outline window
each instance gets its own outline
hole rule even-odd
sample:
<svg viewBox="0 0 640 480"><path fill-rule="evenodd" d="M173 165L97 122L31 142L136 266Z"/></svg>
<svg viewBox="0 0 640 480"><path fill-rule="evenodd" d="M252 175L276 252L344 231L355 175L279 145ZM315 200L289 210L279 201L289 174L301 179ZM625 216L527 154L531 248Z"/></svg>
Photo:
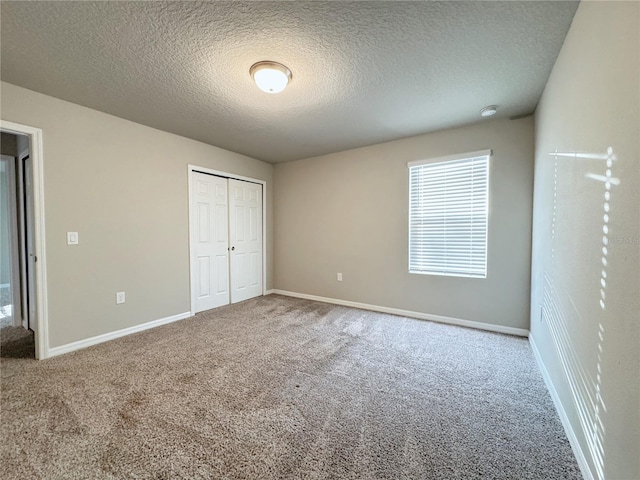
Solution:
<svg viewBox="0 0 640 480"><path fill-rule="evenodd" d="M409 163L409 273L486 278L488 207L488 178L490 150Z"/></svg>

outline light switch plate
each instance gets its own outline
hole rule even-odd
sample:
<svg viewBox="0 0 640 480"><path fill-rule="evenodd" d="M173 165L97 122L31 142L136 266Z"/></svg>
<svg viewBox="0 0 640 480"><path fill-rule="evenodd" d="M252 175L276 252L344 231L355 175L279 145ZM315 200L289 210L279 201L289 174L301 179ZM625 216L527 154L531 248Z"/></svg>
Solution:
<svg viewBox="0 0 640 480"><path fill-rule="evenodd" d="M78 232L67 232L67 244L70 245L75 245L79 244L79 237Z"/></svg>
<svg viewBox="0 0 640 480"><path fill-rule="evenodd" d="M116 295L116 303L119 304L125 303L125 292L117 292Z"/></svg>

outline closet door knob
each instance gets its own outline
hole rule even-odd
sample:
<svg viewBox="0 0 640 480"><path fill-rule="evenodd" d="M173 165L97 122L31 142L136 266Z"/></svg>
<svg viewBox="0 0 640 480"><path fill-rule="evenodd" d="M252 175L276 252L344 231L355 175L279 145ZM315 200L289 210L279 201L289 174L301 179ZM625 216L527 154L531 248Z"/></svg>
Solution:
<svg viewBox="0 0 640 480"><path fill-rule="evenodd" d="M235 246L234 245L231 249L233 252L235 250Z"/></svg>

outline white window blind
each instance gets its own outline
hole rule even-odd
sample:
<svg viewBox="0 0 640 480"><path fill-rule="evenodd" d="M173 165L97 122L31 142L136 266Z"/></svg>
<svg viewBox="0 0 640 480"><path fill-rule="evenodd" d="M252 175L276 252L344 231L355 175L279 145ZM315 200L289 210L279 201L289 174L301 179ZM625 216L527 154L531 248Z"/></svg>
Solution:
<svg viewBox="0 0 640 480"><path fill-rule="evenodd" d="M488 182L490 150L449 157L409 163L410 188L409 192L409 272L413 273L486 278L488 207Z"/></svg>

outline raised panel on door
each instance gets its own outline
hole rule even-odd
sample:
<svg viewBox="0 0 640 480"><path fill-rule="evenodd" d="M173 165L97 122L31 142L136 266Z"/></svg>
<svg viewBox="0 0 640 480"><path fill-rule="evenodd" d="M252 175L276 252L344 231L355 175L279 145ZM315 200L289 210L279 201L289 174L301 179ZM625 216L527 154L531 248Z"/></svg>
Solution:
<svg viewBox="0 0 640 480"><path fill-rule="evenodd" d="M197 297L199 299L205 299L211 295L211 257L208 255L197 257L196 267L197 271L196 275L198 280Z"/></svg>
<svg viewBox="0 0 640 480"><path fill-rule="evenodd" d="M231 283L231 302L234 303L258 296L263 295L262 274L262 220L262 185L254 183L230 179L229 183L230 193L229 197L230 219L230 239L231 253L230 257Z"/></svg>
<svg viewBox="0 0 640 480"><path fill-rule="evenodd" d="M197 172L192 172L191 225L190 243L191 241L192 291L195 313L228 304L230 300L229 281L229 263L228 250L229 244L227 179Z"/></svg>

